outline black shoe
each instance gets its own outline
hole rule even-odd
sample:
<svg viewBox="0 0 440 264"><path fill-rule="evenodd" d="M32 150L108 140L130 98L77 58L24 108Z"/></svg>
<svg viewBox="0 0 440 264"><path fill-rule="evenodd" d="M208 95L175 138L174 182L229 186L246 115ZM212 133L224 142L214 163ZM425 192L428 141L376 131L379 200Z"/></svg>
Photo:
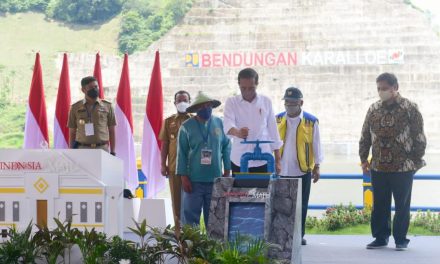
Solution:
<svg viewBox="0 0 440 264"><path fill-rule="evenodd" d="M398 251L405 251L409 248L408 247L409 240L406 240L402 242L396 242L396 246L395 250Z"/></svg>
<svg viewBox="0 0 440 264"><path fill-rule="evenodd" d="M386 247L388 244L388 240L380 239L376 239L372 242L370 243L365 247L368 249L377 249Z"/></svg>
<svg viewBox="0 0 440 264"><path fill-rule="evenodd" d="M302 237L301 245L307 245L307 240L303 238Z"/></svg>

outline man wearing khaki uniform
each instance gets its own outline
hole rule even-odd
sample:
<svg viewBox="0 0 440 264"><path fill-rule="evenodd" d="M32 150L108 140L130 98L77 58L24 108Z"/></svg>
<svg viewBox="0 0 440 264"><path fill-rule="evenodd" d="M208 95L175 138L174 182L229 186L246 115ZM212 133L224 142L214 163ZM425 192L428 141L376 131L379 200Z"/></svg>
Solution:
<svg viewBox="0 0 440 264"><path fill-rule="evenodd" d="M188 92L184 91L178 91L175 95L175 101L174 103L177 109L177 113L172 115L164 120L159 137L162 142L161 155L161 172L163 176L168 176L172 202L175 225L176 227L180 227L181 205L181 177L175 175L176 169L177 143L178 133L182 123L192 116L186 112L186 108L189 106L190 100L190 96Z"/></svg>
<svg viewBox="0 0 440 264"><path fill-rule="evenodd" d="M116 122L113 108L110 102L98 98L99 90L98 84L96 78L91 76L81 79L82 92L85 94L85 98L77 102L72 105L69 114L68 126L69 128L69 138L70 148L91 149L101 149L108 152L110 146L110 154L115 155L114 149L115 147L115 128Z"/></svg>

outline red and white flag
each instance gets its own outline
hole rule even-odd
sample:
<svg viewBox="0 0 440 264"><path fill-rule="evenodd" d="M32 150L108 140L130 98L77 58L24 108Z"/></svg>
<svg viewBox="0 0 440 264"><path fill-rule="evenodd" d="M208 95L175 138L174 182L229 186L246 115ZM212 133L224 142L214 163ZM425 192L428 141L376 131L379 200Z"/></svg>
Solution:
<svg viewBox="0 0 440 264"><path fill-rule="evenodd" d="M55 113L54 126L54 149L65 149L69 148L69 129L67 126L70 104L71 104L70 83L67 54L65 52L63 58L63 63L60 77L57 97Z"/></svg>
<svg viewBox="0 0 440 264"><path fill-rule="evenodd" d="M160 156L161 148L161 142L159 139L159 134L163 120L163 97L160 64L160 59L159 52L156 50L155 60L151 76L149 90L146 105L146 114L144 118L143 136L142 143L142 171L147 178L147 198L154 198L165 186L165 178L161 174L161 160Z"/></svg>
<svg viewBox="0 0 440 264"><path fill-rule="evenodd" d="M122 159L124 163L124 176L126 184L126 188L130 189L133 193L139 184L136 162L136 157L134 145L133 131L132 110L129 74L128 59L128 55L125 54L116 101L115 113L117 124L115 131L115 148L116 156Z"/></svg>
<svg viewBox="0 0 440 264"><path fill-rule="evenodd" d="M49 143L47 119L46 108L43 83L42 76L42 71L40 61L40 56L37 52L35 62L33 75L30 90L29 96L29 100L26 111L26 115L24 137L24 149L40 149L49 147Z"/></svg>
<svg viewBox="0 0 440 264"><path fill-rule="evenodd" d="M93 75L97 80L99 88L99 97L100 99L104 99L104 88L102 82L101 66L100 62L100 58L99 51L96 55L94 71Z"/></svg>

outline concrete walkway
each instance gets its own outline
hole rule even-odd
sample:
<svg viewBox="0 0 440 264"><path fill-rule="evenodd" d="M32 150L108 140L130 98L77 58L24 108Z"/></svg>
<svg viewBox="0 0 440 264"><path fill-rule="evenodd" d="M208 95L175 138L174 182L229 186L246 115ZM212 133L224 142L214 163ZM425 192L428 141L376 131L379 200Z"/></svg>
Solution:
<svg viewBox="0 0 440 264"><path fill-rule="evenodd" d="M355 235L305 235L309 245L302 246L302 264L395 264L433 264L440 263L440 236L413 236L407 237L411 240L407 251L395 251L394 241L391 239L388 247L383 249L368 250L364 247L373 240L371 236Z"/></svg>

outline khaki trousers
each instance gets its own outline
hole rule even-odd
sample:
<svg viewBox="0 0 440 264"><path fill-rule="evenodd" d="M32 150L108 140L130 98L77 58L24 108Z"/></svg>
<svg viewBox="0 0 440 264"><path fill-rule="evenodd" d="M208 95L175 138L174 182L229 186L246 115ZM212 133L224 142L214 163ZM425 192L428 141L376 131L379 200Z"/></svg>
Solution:
<svg viewBox="0 0 440 264"><path fill-rule="evenodd" d="M107 152L109 152L109 145L107 144L99 146L98 146L94 148L93 147L85 146L78 146L78 149L101 149Z"/></svg>
<svg viewBox="0 0 440 264"><path fill-rule="evenodd" d="M180 227L181 205L181 192L182 186L181 181L181 177L175 175L175 172L170 172L169 177L169 183L171 195L172 204L174 219L175 224L176 228Z"/></svg>

